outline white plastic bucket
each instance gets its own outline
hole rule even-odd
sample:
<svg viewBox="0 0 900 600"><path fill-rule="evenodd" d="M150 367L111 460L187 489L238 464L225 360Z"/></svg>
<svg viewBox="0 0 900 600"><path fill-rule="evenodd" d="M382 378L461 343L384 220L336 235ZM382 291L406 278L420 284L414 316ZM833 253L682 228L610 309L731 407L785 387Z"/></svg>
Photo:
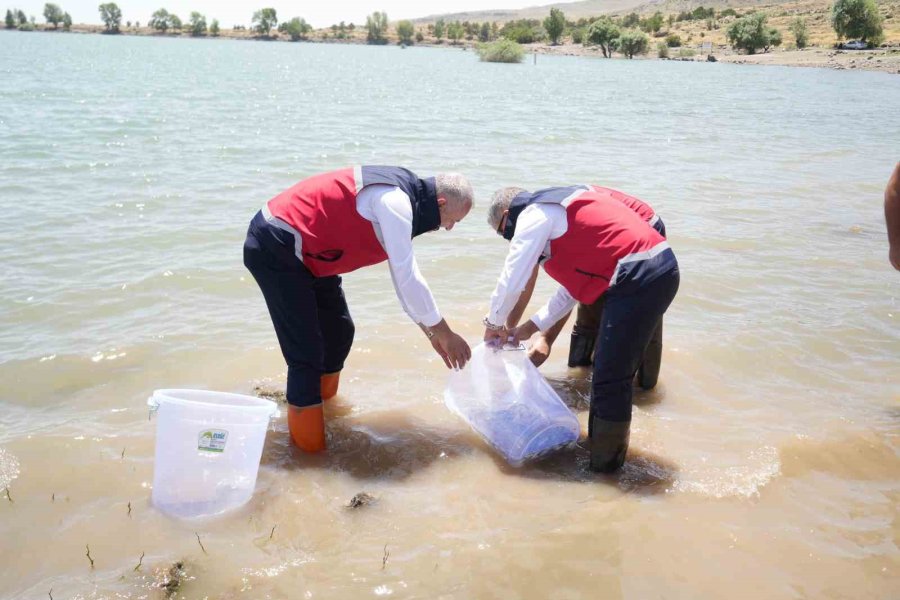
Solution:
<svg viewBox="0 0 900 600"><path fill-rule="evenodd" d="M215 515L241 506L251 498L254 490L266 432L271 419L279 414L276 404L272 401L244 395L192 389L159 389L146 402L157 414L157 433L152 498L153 504L163 512L176 517L191 518Z"/></svg>

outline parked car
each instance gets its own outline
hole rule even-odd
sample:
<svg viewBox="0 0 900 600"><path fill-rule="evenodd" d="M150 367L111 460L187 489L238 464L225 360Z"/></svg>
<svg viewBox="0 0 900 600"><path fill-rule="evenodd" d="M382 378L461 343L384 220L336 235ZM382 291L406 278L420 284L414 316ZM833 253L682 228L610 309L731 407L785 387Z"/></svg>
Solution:
<svg viewBox="0 0 900 600"><path fill-rule="evenodd" d="M843 49L858 50L863 50L868 48L868 43L863 41L853 40L854 41L849 41L843 44Z"/></svg>

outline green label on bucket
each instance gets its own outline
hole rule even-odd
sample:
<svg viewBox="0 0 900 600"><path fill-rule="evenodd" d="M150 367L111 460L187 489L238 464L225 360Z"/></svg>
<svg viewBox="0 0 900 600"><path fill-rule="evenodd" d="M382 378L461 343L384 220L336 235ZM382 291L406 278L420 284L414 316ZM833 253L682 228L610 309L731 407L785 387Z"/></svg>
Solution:
<svg viewBox="0 0 900 600"><path fill-rule="evenodd" d="M200 433L198 441L198 450L203 451L220 453L224 451L225 445L227 440L228 432L223 430L206 430Z"/></svg>

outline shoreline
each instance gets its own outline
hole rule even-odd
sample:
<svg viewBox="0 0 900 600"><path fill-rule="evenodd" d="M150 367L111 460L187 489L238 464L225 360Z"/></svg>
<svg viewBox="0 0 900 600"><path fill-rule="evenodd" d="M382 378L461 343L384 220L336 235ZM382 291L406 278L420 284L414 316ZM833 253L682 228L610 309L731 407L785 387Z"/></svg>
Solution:
<svg viewBox="0 0 900 600"><path fill-rule="evenodd" d="M786 66L791 67L822 68L837 70L859 70L900 74L900 46L862 50L844 50L831 47L811 46L801 50L779 50L751 55L737 53L727 46L718 45L707 55L692 47L688 48L693 56L678 56L679 48L670 48L671 58L661 58L654 56L655 50L650 49L646 55L638 56L633 60L656 60L682 62L721 62L733 64ZM346 39L322 37L304 39L294 42L288 36L276 34L268 38L259 37L248 30L224 30L217 36L208 35L193 36L189 33L161 33L146 27L124 29L117 34L106 34L102 26L84 25L74 25L70 31L42 27L26 33L59 33L132 36L141 37L204 39L221 39L241 41L304 43L348 45L368 45L361 32ZM564 43L555 46L543 43L522 44L526 57L522 62L527 62L529 54L604 58L599 46L584 46L580 44ZM419 42L412 45L427 48L441 48L471 50L478 44L468 41L464 41L458 44L447 43ZM630 60L620 55L606 60ZM391 39L387 45L398 45L397 39Z"/></svg>

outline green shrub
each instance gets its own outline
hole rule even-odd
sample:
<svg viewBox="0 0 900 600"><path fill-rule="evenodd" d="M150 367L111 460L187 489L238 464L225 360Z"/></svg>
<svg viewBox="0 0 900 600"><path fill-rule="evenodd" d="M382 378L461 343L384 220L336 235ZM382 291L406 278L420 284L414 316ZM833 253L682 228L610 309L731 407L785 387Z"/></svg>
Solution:
<svg viewBox="0 0 900 600"><path fill-rule="evenodd" d="M657 42L657 54L658 58L669 58L669 52L667 44L664 42Z"/></svg>
<svg viewBox="0 0 900 600"><path fill-rule="evenodd" d="M30 22L26 22L17 26L19 31L27 32L31 32L35 31L35 25Z"/></svg>
<svg viewBox="0 0 900 600"><path fill-rule="evenodd" d="M213 19L209 27L209 33L214 37L218 37L220 33L220 27L218 19Z"/></svg>
<svg viewBox="0 0 900 600"><path fill-rule="evenodd" d="M648 37L642 32L638 30L627 30L618 37L617 47L618 51L630 59L639 54L644 54L648 51L649 41Z"/></svg>
<svg viewBox="0 0 900 600"><path fill-rule="evenodd" d="M207 24L205 16L195 11L191 13L190 21L191 35L196 37L204 35L207 31Z"/></svg>
<svg viewBox="0 0 900 600"><path fill-rule="evenodd" d="M481 43L476 47L476 51L481 61L486 62L517 63L521 62L524 56L524 51L518 43L508 39L501 39L494 42L488 43Z"/></svg>
<svg viewBox="0 0 900 600"><path fill-rule="evenodd" d="M696 53L694 49L690 48L686 48L682 47L679 51L679 58L687 58L694 57Z"/></svg>
<svg viewBox="0 0 900 600"><path fill-rule="evenodd" d="M149 26L155 30L165 33L170 25L170 16L167 10L162 8L154 12L149 22Z"/></svg>
<svg viewBox="0 0 900 600"><path fill-rule="evenodd" d="M780 45L782 40L780 32L774 28L767 26L767 16L763 13L757 12L736 20L729 28L726 36L729 42L737 50L743 50L748 54L755 54L757 50L761 48L768 52L769 47Z"/></svg>
<svg viewBox="0 0 900 600"><path fill-rule="evenodd" d="M48 24L52 24L54 29L57 29L59 24L63 21L63 12L58 5L51 3L46 3L44 7L43 14Z"/></svg>
<svg viewBox="0 0 900 600"><path fill-rule="evenodd" d="M412 45L415 32L414 24L408 20L402 20L396 23L396 31L400 44Z"/></svg>
<svg viewBox="0 0 900 600"><path fill-rule="evenodd" d="M797 49L804 49L808 44L808 30L805 22L802 18L798 17L791 22L789 29L794 36Z"/></svg>
<svg viewBox="0 0 900 600"><path fill-rule="evenodd" d="M582 44L585 39L585 28L579 27L572 30L572 40L574 44Z"/></svg>
<svg viewBox="0 0 900 600"><path fill-rule="evenodd" d="M883 39L882 19L877 6L875 0L835 0L832 10L831 19L832 26L839 38L857 38L864 42L868 41L873 46L879 44Z"/></svg>
<svg viewBox="0 0 900 600"><path fill-rule="evenodd" d="M559 40L562 35L566 25L565 17L562 11L556 8L552 8L550 11L550 16L544 20L543 25L551 41L552 45L557 45Z"/></svg>
<svg viewBox="0 0 900 600"><path fill-rule="evenodd" d="M376 11L367 17L366 23L367 33L367 43L379 45L386 44L387 42L386 34L388 29L388 18L386 12L382 12Z"/></svg>
<svg viewBox="0 0 900 600"><path fill-rule="evenodd" d="M292 41L306 40L308 35L312 31L313 27L302 18L295 17L285 24L284 30L290 37Z"/></svg>
<svg viewBox="0 0 900 600"><path fill-rule="evenodd" d="M671 48L674 47L680 47L682 44L680 36L676 34L671 34L666 37L665 42L667 46Z"/></svg>
<svg viewBox="0 0 900 600"><path fill-rule="evenodd" d="M105 3L99 5L98 9L105 26L105 32L108 33L116 34L120 33L120 27L122 15L120 8L118 7L116 3Z"/></svg>
<svg viewBox="0 0 900 600"><path fill-rule="evenodd" d="M278 22L276 9L272 8L264 8L253 13L252 24L254 30L262 36L268 37L272 28L277 26Z"/></svg>
<svg viewBox="0 0 900 600"><path fill-rule="evenodd" d="M585 44L595 44L600 46L604 57L611 57L615 41L622 34L619 28L609 17L603 16L593 22L589 27Z"/></svg>

